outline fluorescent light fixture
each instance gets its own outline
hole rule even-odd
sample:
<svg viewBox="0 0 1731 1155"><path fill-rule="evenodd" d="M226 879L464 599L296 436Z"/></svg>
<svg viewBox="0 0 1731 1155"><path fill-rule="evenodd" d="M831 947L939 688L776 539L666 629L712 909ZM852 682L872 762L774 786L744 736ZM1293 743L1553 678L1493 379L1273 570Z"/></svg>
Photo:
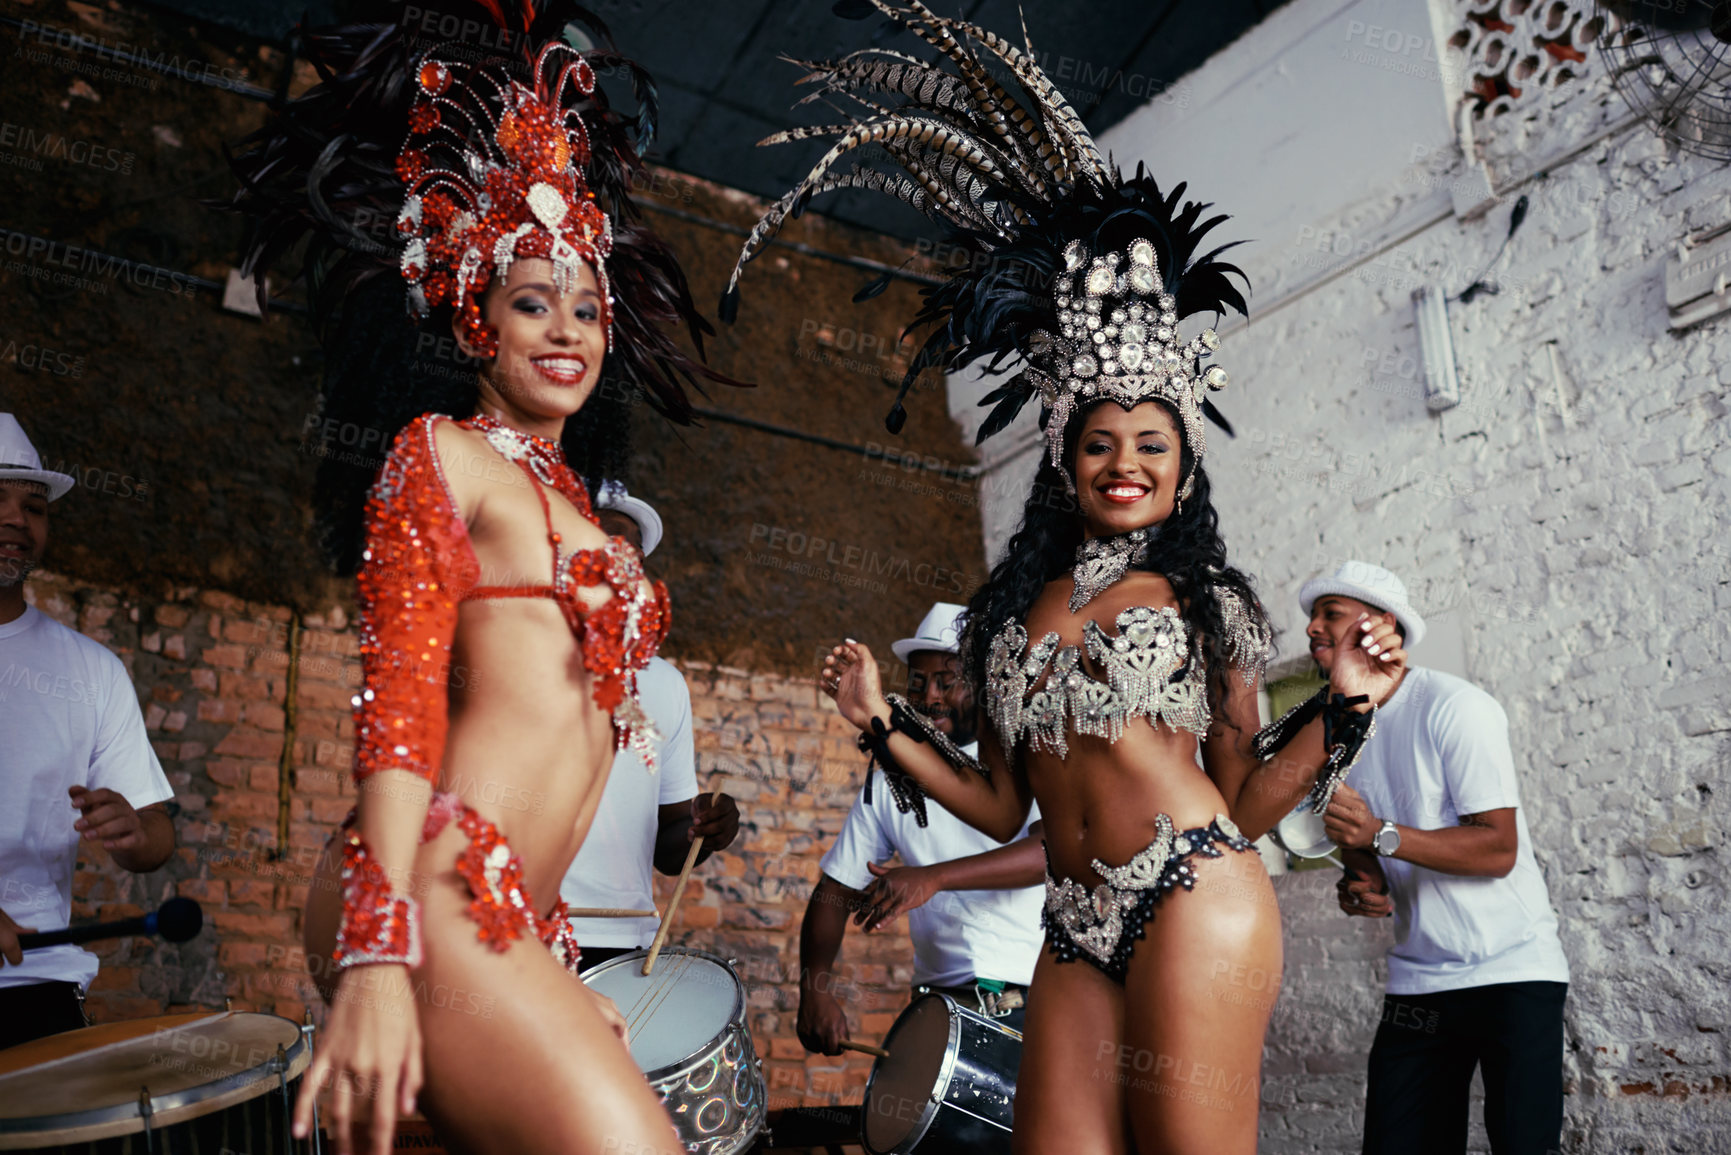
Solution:
<svg viewBox="0 0 1731 1155"><path fill-rule="evenodd" d="M1414 290L1410 296L1414 306L1420 345L1420 358L1424 369L1425 401L1428 411L1439 413L1460 404L1460 394L1446 304L1446 296L1437 285L1426 285Z"/></svg>

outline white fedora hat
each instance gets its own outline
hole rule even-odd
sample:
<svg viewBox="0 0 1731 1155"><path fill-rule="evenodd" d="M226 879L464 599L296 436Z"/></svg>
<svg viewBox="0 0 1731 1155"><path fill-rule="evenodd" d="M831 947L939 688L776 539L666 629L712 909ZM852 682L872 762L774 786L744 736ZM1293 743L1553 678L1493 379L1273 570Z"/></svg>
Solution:
<svg viewBox="0 0 1731 1155"><path fill-rule="evenodd" d="M622 482L610 479L603 482L595 503L598 509L612 509L628 517L638 525L642 540L642 553L645 558L650 555L662 539L664 532L663 522L653 507L643 500L630 496Z"/></svg>
<svg viewBox="0 0 1731 1155"><path fill-rule="evenodd" d="M50 502L62 496L76 484L76 478L66 474L42 469L40 457L19 423L12 413L0 413L0 480L21 480L37 482L47 486Z"/></svg>
<svg viewBox="0 0 1731 1155"><path fill-rule="evenodd" d="M957 622L965 611L965 606L952 603L939 602L933 604L913 636L894 642L891 649L896 658L905 664L913 653L924 651L934 651L954 654L958 652L960 635Z"/></svg>
<svg viewBox="0 0 1731 1155"><path fill-rule="evenodd" d="M1426 623L1409 602L1407 589L1402 581L1387 569L1365 562L1353 560L1344 563L1331 576L1314 578L1302 585L1299 597L1302 610L1308 616L1318 598L1330 595L1346 596L1392 614L1404 630L1404 646L1409 647L1419 644L1426 631Z"/></svg>

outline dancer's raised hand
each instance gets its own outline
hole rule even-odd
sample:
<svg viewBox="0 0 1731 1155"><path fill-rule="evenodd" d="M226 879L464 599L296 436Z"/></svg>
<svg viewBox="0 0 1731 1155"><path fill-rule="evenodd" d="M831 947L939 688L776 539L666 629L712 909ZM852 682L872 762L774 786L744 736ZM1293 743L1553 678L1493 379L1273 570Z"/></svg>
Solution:
<svg viewBox="0 0 1731 1155"><path fill-rule="evenodd" d="M861 731L869 727L871 717L887 718L890 710L882 692L877 664L867 646L848 638L825 657L820 683L825 693L834 699L841 714Z"/></svg>
<svg viewBox="0 0 1731 1155"><path fill-rule="evenodd" d="M1398 685L1407 667L1408 657L1392 618L1386 615L1374 621L1369 613L1361 615L1348 634L1347 644L1341 646L1333 665L1330 678L1332 690L1347 697L1368 696L1370 705L1379 705L1387 699Z"/></svg>

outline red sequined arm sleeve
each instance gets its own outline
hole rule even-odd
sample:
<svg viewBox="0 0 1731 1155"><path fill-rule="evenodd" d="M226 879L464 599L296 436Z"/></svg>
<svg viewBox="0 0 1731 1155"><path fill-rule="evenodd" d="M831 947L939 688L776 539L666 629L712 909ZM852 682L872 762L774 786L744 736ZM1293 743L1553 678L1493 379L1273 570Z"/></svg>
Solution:
<svg viewBox="0 0 1731 1155"><path fill-rule="evenodd" d="M447 733L451 650L461 594L476 578L465 526L440 473L434 440L435 416L424 414L400 433L368 498L366 510L366 550L358 577L363 685L355 700L356 756L354 772L357 781L383 770L400 769L437 782Z"/></svg>

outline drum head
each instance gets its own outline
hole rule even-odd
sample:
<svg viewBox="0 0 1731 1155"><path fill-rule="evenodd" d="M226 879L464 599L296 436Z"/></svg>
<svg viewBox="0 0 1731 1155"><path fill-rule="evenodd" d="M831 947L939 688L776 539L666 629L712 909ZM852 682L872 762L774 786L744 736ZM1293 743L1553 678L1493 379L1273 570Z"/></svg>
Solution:
<svg viewBox="0 0 1731 1155"><path fill-rule="evenodd" d="M862 1136L866 1149L876 1155L909 1149L902 1145L923 1135L935 1106L933 1098L951 1055L952 1031L951 1001L947 996L934 994L917 999L900 1015L882 1045L890 1054L877 1060L867 1090L863 1114Z"/></svg>
<svg viewBox="0 0 1731 1155"><path fill-rule="evenodd" d="M1327 837L1322 816L1311 809L1307 798L1277 823L1273 831L1274 838L1282 847L1295 856L1308 859L1326 857L1336 850L1336 846Z"/></svg>
<svg viewBox="0 0 1731 1155"><path fill-rule="evenodd" d="M140 1088L149 1091L154 1126L162 1127L217 1111L277 1089L283 1078L296 1079L310 1062L299 1026L275 1015L248 1013L200 1013L105 1025L56 1035L5 1051L0 1070L0 1149L36 1148L142 1131Z"/></svg>
<svg viewBox="0 0 1731 1155"><path fill-rule="evenodd" d="M647 1077L653 1080L660 1073L683 1066L716 1043L733 1019L743 1015L744 991L732 969L718 957L699 950L669 947L661 952L650 976L640 974L647 951L641 950L617 957L584 974L581 980L613 1001L628 1022L631 1054Z"/></svg>

